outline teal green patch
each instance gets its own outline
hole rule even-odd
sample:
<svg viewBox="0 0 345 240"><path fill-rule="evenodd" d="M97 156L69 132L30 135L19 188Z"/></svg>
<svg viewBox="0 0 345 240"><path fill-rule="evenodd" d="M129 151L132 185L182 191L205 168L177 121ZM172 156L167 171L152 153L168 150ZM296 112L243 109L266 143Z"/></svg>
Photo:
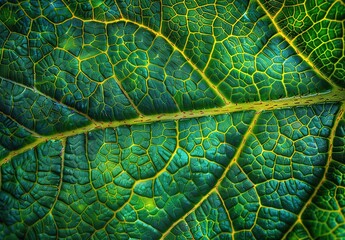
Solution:
<svg viewBox="0 0 345 240"><path fill-rule="evenodd" d="M42 220L37 222L29 228L25 236L29 239L43 239L52 240L56 238L57 233L56 224L52 214L48 213ZM47 230L45 226L51 226L51 228Z"/></svg>
<svg viewBox="0 0 345 240"><path fill-rule="evenodd" d="M261 0L260 2L262 3L264 7L270 14L274 16L278 11L279 13L279 10L283 7L284 3L278 0Z"/></svg>
<svg viewBox="0 0 345 240"><path fill-rule="evenodd" d="M77 100L82 100L82 97L80 93L79 94L75 93L77 89L74 83L79 67L79 61L71 54L63 50L58 49L51 52L51 53L38 62L35 68L36 76L36 85L37 89L44 93L49 95L60 101L64 98L65 99L73 98Z"/></svg>
<svg viewBox="0 0 345 240"><path fill-rule="evenodd" d="M75 112L62 105L58 104L45 96L34 91L18 85L10 81L0 78L0 88L4 90L0 92L0 100L4 105L0 104L0 111L14 119L17 122L25 127L43 135L50 135L56 133L70 130L84 126L89 125L89 120Z"/></svg>
<svg viewBox="0 0 345 240"><path fill-rule="evenodd" d="M167 36L178 48L184 51L186 55L198 68L203 69L205 68L211 53L213 45L215 41L214 37L212 36L213 26L216 16L216 8L214 2L203 2L191 1L186 3L182 1L171 1L171 2L163 3L163 21L162 26L163 34Z"/></svg>
<svg viewBox="0 0 345 240"><path fill-rule="evenodd" d="M40 3L40 7L42 10L42 14L50 20L51 22L56 23L60 23L72 17L72 14L68 8L62 0L53 0L49 1L41 1Z"/></svg>
<svg viewBox="0 0 345 240"><path fill-rule="evenodd" d="M254 80L260 94L262 100L276 99L295 96L298 95L305 95L322 92L330 89L330 85L319 77L307 63L302 60L283 39L279 37L272 38L258 56L256 66L258 72L254 73Z"/></svg>
<svg viewBox="0 0 345 240"><path fill-rule="evenodd" d="M64 1L66 2L71 10L74 14L74 15L83 19L88 20L92 19L102 21L110 21L118 19L120 17L120 13L115 1L108 0L104 1L85 1L69 0Z"/></svg>
<svg viewBox="0 0 345 240"><path fill-rule="evenodd" d="M26 14L27 15L31 18L35 18L39 17L42 13L42 8L41 10L39 1L35 0L28 0L26 1L20 1L19 3L21 7Z"/></svg>
<svg viewBox="0 0 345 240"><path fill-rule="evenodd" d="M84 22L83 33L83 46L80 54L80 58L83 59L92 57L102 53L102 52L106 51L107 47L106 43L107 41L106 29L106 25L102 23L94 22L86 22L85 24Z"/></svg>
<svg viewBox="0 0 345 240"><path fill-rule="evenodd" d="M126 127L121 127L117 129L117 133L119 144L121 151L122 167L133 179L143 179L155 176L159 171L163 169L171 157L176 147L176 136L177 132L175 122L166 122L164 123L157 123L150 125L134 126L130 128Z"/></svg>
<svg viewBox="0 0 345 240"><path fill-rule="evenodd" d="M30 19L20 7L19 5L10 3L6 3L0 7L1 9L0 19L1 23L5 24L8 29L12 32L15 33L19 33L25 35L29 33L31 21Z"/></svg>
<svg viewBox="0 0 345 240"><path fill-rule="evenodd" d="M82 31L83 23L81 20L77 19L72 19L70 20L64 21L63 23L56 25L56 31L57 39L58 46L62 49L71 53L75 56L79 55L81 51L83 40Z"/></svg>
<svg viewBox="0 0 345 240"><path fill-rule="evenodd" d="M136 0L132 1L128 0L118 0L117 3L122 14L125 19L128 19L141 24L147 26L151 29L158 32L160 28L161 20L161 1L146 1Z"/></svg>
<svg viewBox="0 0 345 240"><path fill-rule="evenodd" d="M171 1L163 2L162 7L162 31L163 35L168 37L179 49L184 49L185 44L186 44L189 31L187 23L188 23L187 16L186 17L187 11L186 6L184 1L180 0L173 0Z"/></svg>
<svg viewBox="0 0 345 240"><path fill-rule="evenodd" d="M81 72L85 74L87 76L92 80L96 82L103 82L104 80L109 78L114 75L111 65L109 62L108 57L104 54L99 54L92 58L88 58L87 60L81 62Z"/></svg>
<svg viewBox="0 0 345 240"><path fill-rule="evenodd" d="M138 219L126 219L126 222L123 221L123 215L130 216L136 216L135 210L130 207L125 207L123 212L118 212L117 217L121 220L119 221L115 219L110 221L106 229L108 236L112 236L115 231L117 237L128 239L126 238L140 239L144 236L148 236L148 238L156 239L160 239L163 234L156 229L152 228L149 224Z"/></svg>
<svg viewBox="0 0 345 240"><path fill-rule="evenodd" d="M183 50L193 63L200 69L204 69L210 57L215 40L213 34L213 26L216 16L216 9L215 4L209 3L207 2L201 3L197 1L190 1L192 2L187 2L188 14L187 14L189 34L186 45L185 45Z"/></svg>
<svg viewBox="0 0 345 240"><path fill-rule="evenodd" d="M230 223L230 219L228 218L227 211L221 200L219 196L215 194L211 194L194 212L186 217L186 221L188 224L194 238L198 239L206 236L211 239L217 237L222 238L222 237L226 238L230 235L232 231Z"/></svg>
<svg viewBox="0 0 345 240"><path fill-rule="evenodd" d="M48 213L55 203L58 192L58 186L60 182L61 166L61 158L60 154L62 146L60 141L49 141L13 158L10 164L3 165L1 168L2 181L0 195L0 209L2 213L2 221L6 226L10 226L10 231L20 238L23 238L28 227L43 219ZM18 221L18 216L22 216L23 225L19 224L14 224Z"/></svg>
<svg viewBox="0 0 345 240"><path fill-rule="evenodd" d="M10 32L4 23L0 22L0 44L1 48L3 48L7 38L10 34ZM2 57L2 53L0 53L0 58Z"/></svg>
<svg viewBox="0 0 345 240"><path fill-rule="evenodd" d="M294 50L279 36L273 36L276 32L268 17L262 17L262 11L258 10L255 3L250 3L246 15L242 16L241 21L237 21L232 34L223 41L215 44L211 59L205 73L218 88L220 92L230 100L235 103L257 101L265 101L301 95L308 95L314 93L326 92L330 89L330 85L318 76L310 66L298 56Z"/></svg>
<svg viewBox="0 0 345 240"><path fill-rule="evenodd" d="M225 204L226 208L229 213L232 224L235 232L241 230L250 230L254 226L258 211L259 207L259 199L254 189L253 183L247 177L235 163L230 168L225 177L218 188L218 190ZM249 232L247 237L253 238L253 234Z"/></svg>
<svg viewBox="0 0 345 240"><path fill-rule="evenodd" d="M234 132L234 128L238 128L240 133L245 134L254 112L239 113L228 115L221 115L214 118L200 118L196 121L188 120L180 121L178 127L180 133L178 139L180 140L179 147L169 161L168 165L155 179L140 183L135 190L135 194L128 205L128 209L136 209L130 211L130 214L125 214L125 209L120 213L127 222L138 217L141 221L149 223L152 227L161 231L166 230L169 226L170 219L177 220L196 203L200 200L201 197L212 189L224 170L224 166L228 165L238 144L239 143L233 142L234 146L230 146L232 143L232 138L239 138L243 137ZM201 138L202 134L212 136L208 144L214 143L206 148L211 152L206 156L199 156L202 151ZM223 146L217 139L229 139L229 142ZM191 145L188 145L187 136L193 139ZM136 140L145 144L145 139L141 139L137 136ZM201 129L205 129L203 133L197 132ZM154 189L144 191L142 189ZM230 229L224 226L224 229Z"/></svg>
<svg viewBox="0 0 345 240"><path fill-rule="evenodd" d="M108 54L111 56L110 60L114 67L114 71L122 86L141 112L145 114L151 114L169 112L175 112L179 110L187 110L195 108L213 107L223 105L222 101L209 87L202 79L199 73L195 71L192 67L180 53L172 48L162 37L155 37L153 33L137 26L135 24L119 22L108 26L109 46ZM178 65L181 69L175 69Z"/></svg>
<svg viewBox="0 0 345 240"><path fill-rule="evenodd" d="M27 86L32 87L34 84L34 80L33 61L29 58L28 43L28 39L24 36L20 34L15 33L11 33L6 39L3 47L1 56L2 58L0 62L0 76L6 78L13 80L15 82L21 83Z"/></svg>
<svg viewBox="0 0 345 240"><path fill-rule="evenodd" d="M34 20L32 26L31 31L29 35L30 55L31 58L36 62L43 58L45 56L49 54L57 45L57 37L55 31L55 26L48 21L44 18L41 17Z"/></svg>
<svg viewBox="0 0 345 240"><path fill-rule="evenodd" d="M336 161L342 164L345 164L344 159L345 161L345 115L343 115L343 116L339 123L338 124L336 131L336 135L333 141L333 145L332 158Z"/></svg>
<svg viewBox="0 0 345 240"><path fill-rule="evenodd" d="M8 156L8 155L10 151L5 148L6 147L0 146L0 158L3 159L7 156Z"/></svg>
<svg viewBox="0 0 345 240"><path fill-rule="evenodd" d="M174 227L169 234L166 239L202 239L203 237L207 237L210 239L215 238L226 239L230 236L232 231L228 217L226 208L225 209L219 196L213 193L193 212L187 216L185 221L180 221L179 224Z"/></svg>
<svg viewBox="0 0 345 240"><path fill-rule="evenodd" d="M292 213L286 210L278 209L267 207L262 207L259 211L257 218L256 224L252 231L255 239L260 239L265 238L268 236L282 236L290 227L295 221L297 217ZM267 238L272 240L272 237Z"/></svg>
<svg viewBox="0 0 345 240"><path fill-rule="evenodd" d="M345 116L344 114L336 127L335 136L333 140L332 158L326 173L326 179L319 188L311 203L303 213L302 217L303 223L312 237L315 238L322 238L320 237L331 238L333 237L340 238L344 237L345 224L345 220L343 216L345 209L344 189L345 183L345 174L344 155L345 157L344 138L345 134L344 127L344 120Z"/></svg>
<svg viewBox="0 0 345 240"><path fill-rule="evenodd" d="M242 137L245 133L254 114L253 112L241 112L227 115L219 115L215 117L204 117L196 119L180 120L179 125L180 132L179 133L179 146L185 149L191 157L205 158L222 166L227 166L234 155L238 146L241 143Z"/></svg>
<svg viewBox="0 0 345 240"><path fill-rule="evenodd" d="M345 192L343 190L337 191L335 186L332 183L331 185L326 182L319 190L311 205L310 204L302 216L303 223L306 227L313 238L324 237L330 237L342 238L344 235L345 226L344 225L345 222L342 214L339 214L339 211L343 211L345 206L343 204L339 206L338 203L339 199L336 199L332 196L337 195L344 195ZM323 194L328 194L324 196L326 197L320 196ZM320 204L316 201L321 201Z"/></svg>
<svg viewBox="0 0 345 240"><path fill-rule="evenodd" d="M131 192L126 185L116 182L116 178L123 178L119 165L115 158L109 159L105 159L101 155L94 157L93 151L95 144L91 135L86 138L82 135L78 135L74 137L68 138L65 150L64 171L64 175L58 202L53 210L53 215L56 220L56 223L59 230L59 236L68 236L72 233L76 233L87 226L93 226L81 234L81 237L90 237L95 230L104 226L107 221L111 219L113 215L112 211L116 209L127 200ZM99 175L97 179L93 178L99 169L105 171L103 175ZM110 173L110 180L104 181Z"/></svg>
<svg viewBox="0 0 345 240"><path fill-rule="evenodd" d="M276 18L278 25L287 36L293 40L293 42L299 51L308 57L313 63L323 73L338 85L342 87L345 87L344 74L345 72L344 55L343 51L344 45L343 41L344 37L344 26L342 22L344 18L345 7L343 3L335 1L320 2L314 1L312 2L307 2L295 5L291 2L280 11ZM269 8L274 7L267 1L266 6Z"/></svg>
<svg viewBox="0 0 345 240"><path fill-rule="evenodd" d="M172 239L193 239L193 236L186 221L184 220L182 220L172 229L166 237L165 239L169 240Z"/></svg>
<svg viewBox="0 0 345 240"><path fill-rule="evenodd" d="M113 70L106 56L102 54L81 62L70 53L60 50L55 50L37 63L36 68L36 87L43 93L53 96L57 100L77 109L77 110L86 114L93 118L105 121L119 120L132 118L137 116L137 114L127 98L113 77ZM79 72L79 66L81 66L81 70Z"/></svg>
<svg viewBox="0 0 345 240"><path fill-rule="evenodd" d="M11 151L16 150L22 147L35 141L37 136L33 136L31 132L30 132L22 126L15 122L7 116L2 114L0 114L0 145L6 149L7 150Z"/></svg>
<svg viewBox="0 0 345 240"><path fill-rule="evenodd" d="M326 161L327 145L327 140L323 137L327 137L330 133L328 126L332 125L333 117L337 110L337 105L316 105L311 108L297 108L289 110L266 112L261 115L254 130L254 134L249 137L242 155L244 159L240 163L243 168L249 175L256 184L272 178L280 180L287 179L293 177L305 182L315 185L324 170L323 167ZM312 169L299 170L301 165L306 163L311 164ZM305 132L304 126L308 127ZM288 126L286 119L290 122ZM315 113L319 115L315 118ZM303 156L303 161L300 157Z"/></svg>
<svg viewBox="0 0 345 240"><path fill-rule="evenodd" d="M85 169L83 178L78 178L69 174L69 184L73 184L77 188L77 182L83 181L83 185L89 182L92 195L82 201L91 201L91 202L79 204L75 211L83 212L90 203L94 206L95 192L97 192L97 199L110 209L119 209L115 218L111 219L103 228L116 231L120 234L126 229L139 229L144 232L151 232L160 236L159 232L167 230L171 224L171 220L176 221L189 209L199 202L202 197L212 189L228 164L241 140L232 140L236 138L241 139L247 130L253 116L254 112L242 112L233 114L220 115L213 118L199 118L196 122L192 121L168 122L159 122L149 125L136 125L129 127L120 127L115 130L111 129L93 131L89 132L86 139L81 134L77 137L69 138L66 150L65 161L76 158L67 154L71 151L84 153L88 155L81 154L83 161L77 158L75 167ZM187 146L183 139L185 135L196 138L196 129L204 129L202 136L213 136L201 146ZM230 225L222 222L209 233L212 235L223 230L231 231ZM211 205L213 209L218 209L221 203L219 198L215 196L209 199L209 204L205 202L205 207ZM198 151L204 147L211 153L204 157L199 154L205 150ZM219 212L222 219L226 219L226 213L224 209ZM78 142L87 147L86 149L76 147ZM99 228L104 225L102 220L97 222ZM226 139L227 143L222 145L219 139ZM92 221L86 217L77 221ZM110 190L117 193L115 196L110 195ZM129 236L137 236L137 230ZM138 183L134 183L133 179L142 180Z"/></svg>
<svg viewBox="0 0 345 240"><path fill-rule="evenodd" d="M328 144L327 138L330 134L329 127L333 125L334 116L338 110L338 106L334 104L325 104L323 105L315 105L311 107L297 107L292 109L284 110L267 111L261 114L253 131L246 141L245 146L238 160L239 165L243 171L255 185L256 194L260 199L260 203L266 207L261 208L257 216L257 224L253 229L253 233L256 238L263 238L268 231L273 236L281 236L288 230L290 225L296 220L296 216L317 186L324 173L327 160ZM271 231L265 226L274 226ZM300 130L306 126L307 130Z"/></svg>
<svg viewBox="0 0 345 240"><path fill-rule="evenodd" d="M288 234L286 239L293 240L306 240L310 239L307 231L303 225L299 223L300 224L296 224L294 228Z"/></svg>

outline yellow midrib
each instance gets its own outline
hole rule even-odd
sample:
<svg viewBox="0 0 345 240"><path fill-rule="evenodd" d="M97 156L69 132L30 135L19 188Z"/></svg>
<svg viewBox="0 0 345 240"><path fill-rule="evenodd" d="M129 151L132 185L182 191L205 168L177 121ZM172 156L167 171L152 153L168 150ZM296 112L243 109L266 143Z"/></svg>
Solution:
<svg viewBox="0 0 345 240"><path fill-rule="evenodd" d="M172 113L165 113L152 115L148 115L128 120L108 122L102 122L92 121L90 125L74 129L69 131L58 133L52 135L39 138L34 142L23 147L23 148L10 152L9 155L0 161L0 166L8 161L13 157L26 151L36 146L41 143L51 140L58 140L97 129L114 128L124 125L129 125L146 124L158 121L163 121L185 119L190 118L231 113L241 111L248 111L252 110L258 112L291 107L304 106L314 104L319 104L329 102L343 102L345 105L345 90L341 89L336 89L333 91L322 94L316 94L303 97L298 96L298 97L287 98L278 100L272 100L264 102L256 102L235 104L231 103L219 108L194 110Z"/></svg>

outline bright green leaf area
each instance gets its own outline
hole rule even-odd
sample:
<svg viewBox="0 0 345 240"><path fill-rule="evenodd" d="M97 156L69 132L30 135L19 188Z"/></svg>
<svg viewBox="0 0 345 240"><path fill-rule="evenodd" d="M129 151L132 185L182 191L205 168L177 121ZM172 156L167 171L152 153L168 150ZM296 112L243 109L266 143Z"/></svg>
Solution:
<svg viewBox="0 0 345 240"><path fill-rule="evenodd" d="M0 239L345 239L345 3L341 0L268 1L264 0L165 0L161 1L135 0L9 0L0 0Z"/></svg>

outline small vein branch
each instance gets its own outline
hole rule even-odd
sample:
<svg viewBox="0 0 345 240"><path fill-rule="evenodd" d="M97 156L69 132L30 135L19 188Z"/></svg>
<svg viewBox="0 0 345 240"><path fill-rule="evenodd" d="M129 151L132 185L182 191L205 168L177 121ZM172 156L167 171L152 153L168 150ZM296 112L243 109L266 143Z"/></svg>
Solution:
<svg viewBox="0 0 345 240"><path fill-rule="evenodd" d="M38 95L39 95L48 99L52 101L52 102L62 106L68 109L73 112L77 113L83 116L89 120L90 122L94 122L94 121L91 117L84 113L62 102L58 102L57 100L50 96L38 90L39 89L29 87L25 85L6 78L1 77L0 80L6 81L11 83L11 84L19 86L27 90L32 91Z"/></svg>
<svg viewBox="0 0 345 240"><path fill-rule="evenodd" d="M39 137L43 136L39 134L32 130L28 128L24 125L20 123L10 115L5 113L0 110L0 114L1 114L7 117L11 120L17 124L21 127L25 129L27 131L31 133L33 137Z"/></svg>

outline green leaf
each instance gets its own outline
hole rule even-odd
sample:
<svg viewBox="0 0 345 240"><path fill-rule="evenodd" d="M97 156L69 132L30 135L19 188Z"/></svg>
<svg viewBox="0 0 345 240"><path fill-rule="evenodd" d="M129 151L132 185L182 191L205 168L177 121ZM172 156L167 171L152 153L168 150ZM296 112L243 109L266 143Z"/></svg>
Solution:
<svg viewBox="0 0 345 240"><path fill-rule="evenodd" d="M79 1L72 0L0 1L0 239L340 239L345 238L345 108L345 65L345 3L339 0L315 1L166 0L162 1L131 0Z"/></svg>

